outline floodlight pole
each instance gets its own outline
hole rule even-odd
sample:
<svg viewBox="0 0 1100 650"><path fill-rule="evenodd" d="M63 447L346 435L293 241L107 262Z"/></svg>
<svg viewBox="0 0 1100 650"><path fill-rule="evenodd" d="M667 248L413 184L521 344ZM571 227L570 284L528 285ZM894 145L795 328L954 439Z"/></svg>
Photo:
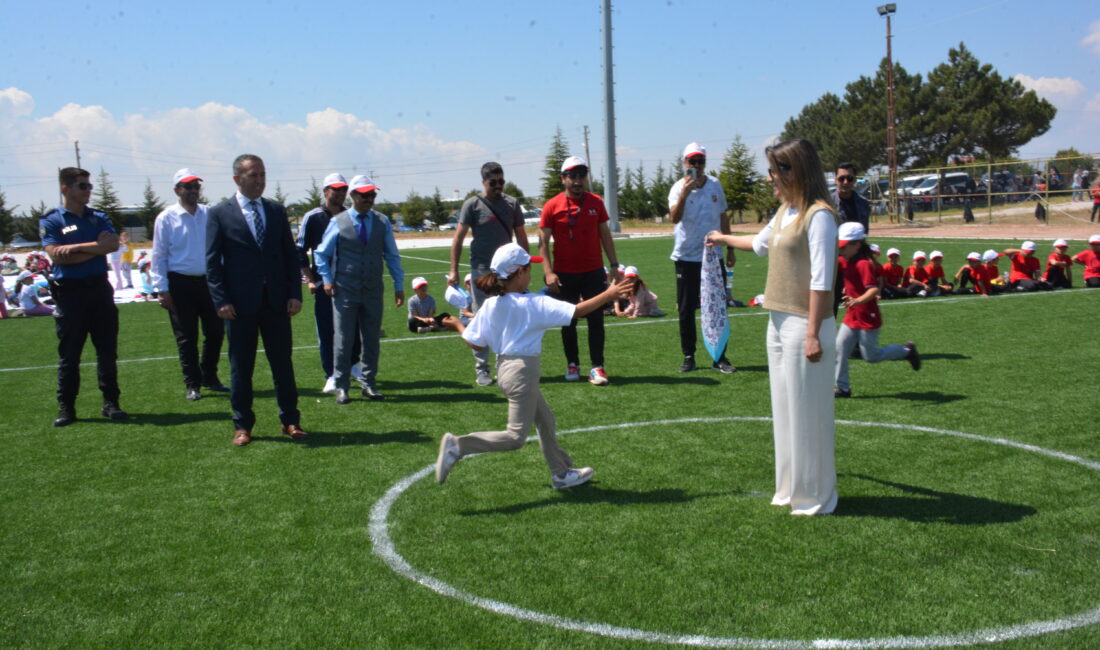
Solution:
<svg viewBox="0 0 1100 650"><path fill-rule="evenodd" d="M615 144L613 73L612 41L611 32L611 0L602 0L603 24L604 80L605 100L605 136L607 173L604 198L609 218L609 230L614 233L621 231L617 202L618 183Z"/></svg>
<svg viewBox="0 0 1100 650"><path fill-rule="evenodd" d="M891 16L896 10L896 4L888 4L878 7L878 13L886 17L886 42L888 67L887 74L887 146L890 200L887 205L888 219L893 223L898 216L899 197L898 190L895 103L894 96L894 81L892 55Z"/></svg>

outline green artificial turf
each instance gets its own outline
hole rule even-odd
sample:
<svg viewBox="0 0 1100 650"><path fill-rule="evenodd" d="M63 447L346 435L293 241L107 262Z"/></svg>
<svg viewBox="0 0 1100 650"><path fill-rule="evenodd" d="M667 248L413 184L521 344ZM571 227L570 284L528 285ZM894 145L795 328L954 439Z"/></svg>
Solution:
<svg viewBox="0 0 1100 650"><path fill-rule="evenodd" d="M676 318L608 320L606 388L566 383L560 337L552 330L544 339L542 388L562 430L606 426L561 437L577 464L597 468L590 485L555 492L538 447L464 459L441 488L430 476L411 485L394 503L387 522L395 548L415 569L471 594L555 616L663 633L800 640L941 635L1061 618L1100 607L1100 474L1076 463L1011 447L915 429L840 423L837 427L838 509L833 517L797 518L769 505L773 484L771 431L770 412L764 339L766 312L732 308L729 356L739 373L675 372L681 360ZM393 484L434 462L441 433L500 429L507 417L498 389L475 386L471 353L453 334L408 334L404 309L387 308L379 382L387 401L337 406L322 388L310 300L294 322L295 364L306 443L280 437L270 373L261 353L258 361L255 442L234 448L227 396L212 393L196 403L186 401L167 314L155 304L120 305L120 382L130 422L112 423L99 417L94 365L85 366L76 424L55 430L56 338L49 318L0 321L0 388L5 416L2 505L0 509L0 647L637 647L646 645L509 618L436 593L394 572L371 550L369 511ZM1100 291L1076 290L1040 294L883 302L882 344L916 340L925 359L917 374L904 362L851 362L852 399L837 402L837 420L928 427L1017 441L1099 462L1100 353L1095 343ZM668 313L676 310L669 237L616 241L622 263L636 265ZM1011 241L875 240L884 247L944 251L951 275L969 251L1007 247ZM1092 648L1100 646L1100 625L1001 643L1008 648ZM425 275L441 309L446 249L406 251L406 275ZM766 261L740 254L733 294L744 303L763 290ZM652 423L691 418L747 418L737 421ZM581 357L587 371L585 331L581 331ZM83 360L95 362L90 341Z"/></svg>

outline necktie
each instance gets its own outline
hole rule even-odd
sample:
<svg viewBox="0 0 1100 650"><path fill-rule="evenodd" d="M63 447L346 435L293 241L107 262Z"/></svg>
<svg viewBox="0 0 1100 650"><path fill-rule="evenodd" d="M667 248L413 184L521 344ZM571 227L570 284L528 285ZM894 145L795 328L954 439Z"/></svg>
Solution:
<svg viewBox="0 0 1100 650"><path fill-rule="evenodd" d="M368 242L367 221L368 215L360 215L359 224L359 239L365 246Z"/></svg>
<svg viewBox="0 0 1100 650"><path fill-rule="evenodd" d="M260 210L259 202L255 200L251 200L249 205L253 213L253 218L256 238L258 245L262 247L263 245L265 230L264 222Z"/></svg>

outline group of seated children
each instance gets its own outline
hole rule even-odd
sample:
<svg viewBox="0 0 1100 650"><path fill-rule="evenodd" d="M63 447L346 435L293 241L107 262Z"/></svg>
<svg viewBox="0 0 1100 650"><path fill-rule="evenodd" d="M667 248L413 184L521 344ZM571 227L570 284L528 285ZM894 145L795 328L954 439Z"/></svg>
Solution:
<svg viewBox="0 0 1100 650"><path fill-rule="evenodd" d="M1036 255L1037 246L1034 241L1026 241L1018 248L1007 248L999 252L990 248L983 253L970 252L965 263L948 282L942 265L943 253L934 250L929 256L918 250L913 255L913 264L903 268L898 262L902 252L896 248L887 249L887 262L878 269L883 283L882 298L928 297L951 293L991 295L1007 291L1030 291L1072 288L1071 269L1074 263L1084 266L1084 281L1088 288L1100 288L1100 265L1097 257L1100 253L1100 234L1089 237L1089 248L1071 257L1068 253L1068 242L1064 239L1054 240L1052 252L1048 256L1045 271ZM1010 270L1002 274L997 263L1001 257L1007 258L1011 265ZM879 247L871 243L870 248L877 264Z"/></svg>
<svg viewBox="0 0 1100 650"><path fill-rule="evenodd" d="M5 287L3 291L5 295L0 303L0 318L5 318L9 316L49 316L53 314L53 308L45 302L50 300L47 293L47 282L44 276L37 275L28 270L23 270L18 275L14 286L10 293ZM7 308L9 303L14 307L18 307L19 311L13 311L9 313Z"/></svg>

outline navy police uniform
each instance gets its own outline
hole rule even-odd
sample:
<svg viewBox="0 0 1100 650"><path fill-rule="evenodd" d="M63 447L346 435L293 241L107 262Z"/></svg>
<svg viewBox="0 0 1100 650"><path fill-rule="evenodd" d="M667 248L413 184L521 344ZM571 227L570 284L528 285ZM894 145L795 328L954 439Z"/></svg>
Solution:
<svg viewBox="0 0 1100 650"><path fill-rule="evenodd" d="M72 410L79 391L81 354L89 333L96 351L98 382L105 404L117 405L120 394L117 376L117 344L119 323L118 310L114 302L114 291L108 280L108 268L106 257L101 255L77 264L54 264L50 286L55 303L55 327L59 339L58 352L59 356L57 398L60 408ZM102 232L116 233L105 214L85 207L82 215L76 215L59 206L46 213L40 220L40 235L43 246L69 245L95 242Z"/></svg>

